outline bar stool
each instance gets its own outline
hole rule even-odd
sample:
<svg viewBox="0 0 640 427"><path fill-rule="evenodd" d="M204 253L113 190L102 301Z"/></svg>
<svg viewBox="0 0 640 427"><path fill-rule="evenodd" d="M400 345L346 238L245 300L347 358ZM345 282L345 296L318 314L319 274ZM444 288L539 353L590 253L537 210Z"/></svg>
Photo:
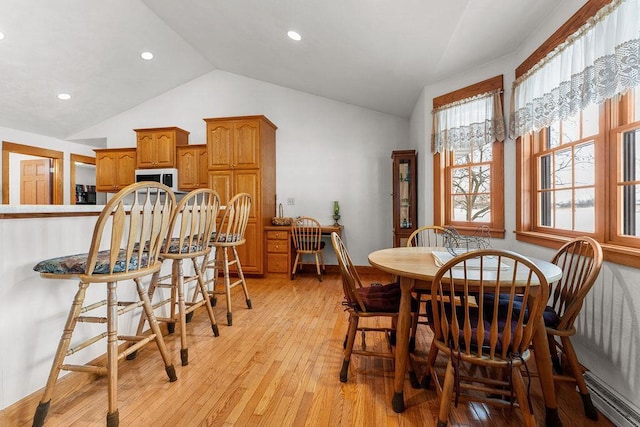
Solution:
<svg viewBox="0 0 640 427"><path fill-rule="evenodd" d="M213 277L206 283L212 283L212 290L210 294L212 298L212 305L216 304L218 294L226 294L228 326L232 326L231 293L231 289L238 285L242 286L244 293L247 307L251 310L252 306L237 250L238 246L242 245L246 242L245 235L251 208L251 196L247 193L238 193L228 201L218 228L210 243L215 253L211 262L207 263L205 268L213 270ZM218 273L218 268L221 264L223 270L225 291L216 291L216 280ZM231 283L229 269L234 264L239 277L237 281ZM228 248L232 250L233 260L229 259Z"/></svg>
<svg viewBox="0 0 640 427"><path fill-rule="evenodd" d="M89 253L60 257L39 262L34 268L43 278L79 280L79 288L72 303L43 394L34 416L33 426L43 426L60 370L108 375L108 403L107 426L111 427L119 425L117 401L118 362L129 354L138 350L151 341L155 341L164 363L166 372L171 382L176 381L177 377L149 299L140 279L159 271L161 266L160 249L166 237L175 206L175 196L167 186L153 182L140 182L126 187L114 196L99 215L94 231ZM118 336L118 317L142 306L150 324L151 334L132 336ZM98 342L107 339L107 351L106 366L80 365L63 365L65 358ZM106 331L70 348L72 335L78 323L106 323ZM131 302L119 301L117 294L118 282L131 279L135 283L139 301ZM83 306L88 286L95 283L106 283L107 300ZM106 306L106 315L90 316L85 314ZM135 343L119 352L118 341L129 341ZM125 208L125 203L131 204L130 209Z"/></svg>
<svg viewBox="0 0 640 427"><path fill-rule="evenodd" d="M219 331L209 297L202 272L200 258L206 263L211 250L209 243L216 221L220 205L220 199L217 193L210 189L198 189L192 191L182 198L175 210L169 228L169 235L171 239L162 246L161 255L162 260L172 260L172 272L167 275L160 277L159 272L155 273L148 290L149 299L153 301L155 291L159 288L170 288L170 297L153 304L154 310L165 305L169 304L169 317L156 316L156 320L167 322L169 332L173 333L175 329L175 322L179 321L181 340L181 361L182 367L188 365L188 353L186 323L191 320L191 316L195 310L204 305L210 320L214 336L219 336ZM184 288L187 283L196 282L193 297L190 301L186 301ZM183 260L192 260L193 270L193 275L184 275ZM137 333L141 334L145 323L148 319L141 315Z"/></svg>

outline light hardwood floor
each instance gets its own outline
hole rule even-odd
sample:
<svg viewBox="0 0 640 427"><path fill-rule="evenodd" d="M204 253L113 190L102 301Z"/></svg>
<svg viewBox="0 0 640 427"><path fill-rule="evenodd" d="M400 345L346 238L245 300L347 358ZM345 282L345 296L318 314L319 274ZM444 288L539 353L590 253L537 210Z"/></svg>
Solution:
<svg viewBox="0 0 640 427"><path fill-rule="evenodd" d="M233 327L227 326L224 300L214 309L220 326L220 337L214 338L205 312L200 308L187 328L189 336L189 366L180 366L178 334L165 336L177 370L178 381L169 384L155 345L145 347L134 361L120 363L118 399L121 426L434 426L438 408L438 399L435 390L412 389L407 379L405 387L406 412L397 415L391 408L393 365L391 360L353 356L348 381L345 385L339 381L343 341L347 327L347 317L341 304L342 290L339 275L329 273L321 284L310 270L293 281L286 279L247 279L254 309L246 309L240 288L234 291ZM46 426L98 426L106 424L106 379L99 378L84 385L65 387L64 382L55 390ZM471 426L520 426L522 421L517 410L502 410L478 404L461 403L452 412L449 424ZM601 414L599 422L592 422L583 416L580 396L566 383L559 388L560 416L565 426L613 426ZM30 425L40 393L4 410L0 416L0 426ZM532 379L532 397L539 426L544 426L543 402L537 379ZM429 330L423 326L418 334L418 357L424 357L429 345ZM386 338L367 335L367 347L386 348ZM384 281L384 277L363 277L369 281Z"/></svg>

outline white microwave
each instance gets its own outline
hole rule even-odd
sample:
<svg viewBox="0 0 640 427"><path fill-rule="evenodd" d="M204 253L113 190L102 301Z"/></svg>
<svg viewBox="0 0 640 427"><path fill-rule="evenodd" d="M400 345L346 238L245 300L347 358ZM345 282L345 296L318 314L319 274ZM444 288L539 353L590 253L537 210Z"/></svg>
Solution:
<svg viewBox="0 0 640 427"><path fill-rule="evenodd" d="M135 172L135 178L136 182L151 181L161 183L165 185L175 192L178 191L178 170L174 168L166 168L160 169L137 169Z"/></svg>

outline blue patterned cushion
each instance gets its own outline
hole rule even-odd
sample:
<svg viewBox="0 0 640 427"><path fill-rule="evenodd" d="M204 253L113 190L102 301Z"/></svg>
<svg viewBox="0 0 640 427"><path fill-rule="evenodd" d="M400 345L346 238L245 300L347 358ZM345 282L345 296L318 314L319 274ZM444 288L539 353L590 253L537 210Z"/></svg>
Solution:
<svg viewBox="0 0 640 427"><path fill-rule="evenodd" d="M223 233L217 234L216 232L212 233L212 237L210 240L210 244L213 244L215 241L220 242L233 242L238 241L242 239L242 236L238 234L231 234Z"/></svg>
<svg viewBox="0 0 640 427"><path fill-rule="evenodd" d="M64 256L50 259L39 262L33 269L35 272L54 274L85 274L88 253ZM109 267L109 262L110 250L99 251L93 274L110 274ZM138 267L138 258L135 252L129 262L129 271L133 271L147 267L148 257L146 253L141 257L141 265ZM114 273L120 273L125 272L126 264L125 258L126 254L124 250L120 250L117 260L114 267Z"/></svg>
<svg viewBox="0 0 640 427"><path fill-rule="evenodd" d="M188 239L185 239L182 248L179 248L179 238L172 238L169 245L168 252L173 254L182 253L189 253L198 252L203 250L202 245L195 242L194 241L190 247L188 243Z"/></svg>

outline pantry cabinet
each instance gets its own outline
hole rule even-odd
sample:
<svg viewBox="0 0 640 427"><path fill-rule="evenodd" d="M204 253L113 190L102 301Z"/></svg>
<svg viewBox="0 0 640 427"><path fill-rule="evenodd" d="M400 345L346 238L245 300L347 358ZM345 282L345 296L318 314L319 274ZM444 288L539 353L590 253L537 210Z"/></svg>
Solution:
<svg viewBox="0 0 640 427"><path fill-rule="evenodd" d="M240 117L211 118L205 119L207 130L207 148L208 186L219 193L223 205L237 193L244 192L251 194L252 202L246 237L246 244L238 248L243 270L247 274L261 275L265 273L266 255L264 244L265 232L264 227L270 224L275 212L276 171L275 166L275 134L277 127L264 116L244 116Z"/></svg>

